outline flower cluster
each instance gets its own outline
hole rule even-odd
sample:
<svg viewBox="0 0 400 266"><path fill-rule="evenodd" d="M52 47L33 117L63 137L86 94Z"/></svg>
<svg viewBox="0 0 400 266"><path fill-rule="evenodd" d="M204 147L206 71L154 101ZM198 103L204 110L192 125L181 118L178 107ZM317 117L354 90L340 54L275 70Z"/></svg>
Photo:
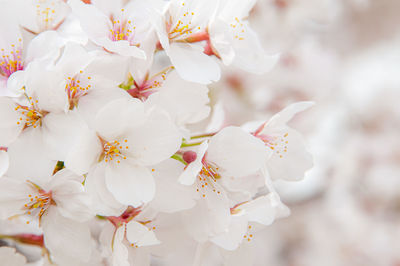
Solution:
<svg viewBox="0 0 400 266"><path fill-rule="evenodd" d="M222 66L236 67L248 72L260 74L269 70L277 60L277 56L267 55L246 19L255 1L229 0L113 1L7 0L2 2L0 30L1 39L0 78L0 218L23 224L26 230L35 234L8 234L8 239L41 247L44 261L60 265L148 265L152 262L161 264L178 255L182 260L180 265L203 265L209 259L214 266L221 260L229 265L240 264L250 255L251 243L257 232L277 219L288 215L289 211L274 188L274 181L280 179L294 181L302 179L305 171L313 165L300 133L287 125L294 115L310 107L312 102L299 102L291 105L268 120L252 121L241 126L233 126L225 123L210 101L208 85L220 79ZM218 247L220 254L210 254L207 250L210 245ZM11 251L3 250L5 254L16 255Z"/></svg>

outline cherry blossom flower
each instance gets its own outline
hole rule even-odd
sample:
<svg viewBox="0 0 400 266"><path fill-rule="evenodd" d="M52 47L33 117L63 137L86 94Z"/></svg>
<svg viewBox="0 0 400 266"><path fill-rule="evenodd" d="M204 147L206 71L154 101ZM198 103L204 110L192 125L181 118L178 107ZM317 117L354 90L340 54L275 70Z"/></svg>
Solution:
<svg viewBox="0 0 400 266"><path fill-rule="evenodd" d="M233 65L247 71L254 73L261 74L266 72L272 68L278 60L278 56L266 54L262 47L257 35L250 27L247 18L256 1L222 0L217 14L210 24L208 29L210 41L213 48L223 61L224 65Z"/></svg>
<svg viewBox="0 0 400 266"><path fill-rule="evenodd" d="M0 41L0 96L15 96L16 92L11 90L7 90L7 82L11 76L15 73L25 69L30 62L36 59L48 57L52 57L54 52L61 46L61 43L57 41L55 32L48 32L36 37L31 41L24 41L22 34L17 21L7 9L2 9L0 12L0 33L2 37Z"/></svg>
<svg viewBox="0 0 400 266"><path fill-rule="evenodd" d="M22 177L11 177L5 176L0 179L1 187L0 205L1 213L5 218L17 215L25 215L28 219L26 223L33 221L38 221L44 232L44 239L46 247L53 253L69 254L71 257L76 256L83 260L88 260L91 250L89 229L84 222L90 219L93 215L90 209L90 203L88 195L84 191L83 185L80 183L81 178L73 174L67 170L61 170L53 176L48 176L47 179L39 178L30 178L26 180ZM63 245L58 241L60 234L63 234ZM64 249L67 243L68 249Z"/></svg>
<svg viewBox="0 0 400 266"><path fill-rule="evenodd" d="M267 160L267 167L270 174L273 179L283 179L291 181L303 179L305 171L311 168L313 164L311 155L307 151L302 136L295 130L289 127L287 123L292 119L294 115L311 107L314 104L311 102L299 102L289 106L271 118L270 120L259 127L253 135L262 140L269 149L273 152L271 157Z"/></svg>
<svg viewBox="0 0 400 266"><path fill-rule="evenodd" d="M82 27L92 41L107 51L125 56L130 56L145 59L145 52L139 48L142 40L146 38L148 34L148 17L144 11L144 4L139 1L132 1L126 5L120 0L111 2L109 1L96 1L92 4L85 4L78 0L74 0L69 2L74 14L79 18Z"/></svg>
<svg viewBox="0 0 400 266"><path fill-rule="evenodd" d="M199 34L203 34L209 21L209 16L215 12L218 5L218 1L207 1L207 2L196 0L183 1L181 0L173 0L168 3L166 7L159 8L158 12L161 12L160 16L157 16L154 25L162 47L169 57L173 65L181 77L186 80L203 84L207 84L213 81L218 81L220 77L220 69L214 58L210 57L203 53L204 49L202 45L198 43L191 43L190 39Z"/></svg>
<svg viewBox="0 0 400 266"><path fill-rule="evenodd" d="M17 14L18 22L23 29L32 34L36 35L48 30L56 30L63 22L70 11L70 9L66 3L62 0L21 0L9 1L5 1L7 5L7 9L12 13Z"/></svg>
<svg viewBox="0 0 400 266"><path fill-rule="evenodd" d="M182 133L186 136L188 136L188 131L187 126L201 121L209 115L210 111L208 94L209 90L206 86L182 80L175 72L172 72L156 93L151 94L146 103L148 105L159 106L168 112L175 124L181 128ZM175 103L176 99L180 99L181 104L177 105Z"/></svg>
<svg viewBox="0 0 400 266"><path fill-rule="evenodd" d="M215 244L227 250L236 250L243 241L250 242L256 232L255 228L259 225L269 226L275 219L288 216L290 212L288 208L280 202L279 196L275 193L269 193L268 195L259 197L253 200L235 205L231 210L231 217L232 215L231 223L227 232L214 237L210 240Z"/></svg>
<svg viewBox="0 0 400 266"><path fill-rule="evenodd" d="M99 171L104 173L93 178L104 178L107 188L120 203L137 207L153 198L154 194L154 182L151 172L147 167L158 163L168 158L178 150L181 142L181 137L176 128L165 113L155 109L145 112L143 103L136 99L119 99L111 102L99 111L96 117L94 131L89 131L83 135L73 148L66 161L66 167L80 174L89 172L89 177L91 171Z"/></svg>
<svg viewBox="0 0 400 266"><path fill-rule="evenodd" d="M196 207L183 213L185 224L190 232L197 241L204 242L210 236L214 236L224 232L229 225L230 221L230 209L232 200L229 189L224 184L241 177L248 176L261 170L270 153L263 146L261 141L237 127L227 127L211 138L209 143L203 142L199 147L196 159L188 165L178 180L183 184L195 186L198 193L198 203ZM248 193L247 188L243 187L236 192Z"/></svg>
<svg viewBox="0 0 400 266"><path fill-rule="evenodd" d="M153 231L157 228L150 224L149 221L143 222L137 221L136 217L141 211L140 209L128 208L120 217L108 217L109 221L112 223L105 226L100 236L100 241L104 246L109 258L110 264L114 266L131 265L150 265L150 253L146 247L160 244L160 242Z"/></svg>

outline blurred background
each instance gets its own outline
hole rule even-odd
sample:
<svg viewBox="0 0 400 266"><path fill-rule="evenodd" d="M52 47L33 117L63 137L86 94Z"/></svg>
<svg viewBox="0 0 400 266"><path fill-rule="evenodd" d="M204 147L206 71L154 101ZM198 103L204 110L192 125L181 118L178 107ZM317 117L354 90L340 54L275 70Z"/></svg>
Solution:
<svg viewBox="0 0 400 266"><path fill-rule="evenodd" d="M227 78L213 86L212 93L224 99L223 107L227 112L226 123L239 125L251 119L266 119L294 101L313 100L317 104L309 110L296 116L290 125L304 134L310 151L314 156L314 167L301 182L280 182L276 184L284 202L290 207L292 215L277 222L256 236L257 256L257 265L290 266L362 266L400 266L400 26L400 0L259 0L250 16L253 28L259 33L266 51L282 53L279 64L268 74L259 76L229 69L222 75Z"/></svg>

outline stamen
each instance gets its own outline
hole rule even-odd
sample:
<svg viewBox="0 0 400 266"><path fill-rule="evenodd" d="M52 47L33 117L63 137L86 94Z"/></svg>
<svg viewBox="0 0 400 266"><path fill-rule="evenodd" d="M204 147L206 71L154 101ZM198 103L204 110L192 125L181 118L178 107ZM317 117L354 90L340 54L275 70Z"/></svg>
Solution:
<svg viewBox="0 0 400 266"><path fill-rule="evenodd" d="M22 40L20 38L19 41L18 48L16 48L16 45L12 44L11 47L11 51L7 54L5 50L6 49L1 49L0 66L0 75L8 78L10 76L15 72L24 69L24 64L22 58L22 43L21 45Z"/></svg>
<svg viewBox="0 0 400 266"><path fill-rule="evenodd" d="M105 142L103 146L103 153L102 157L103 157L105 162L114 161L112 160L116 159L118 164L121 163L121 160L125 160L128 158L123 154L124 148L119 141L115 140L114 142ZM126 139L122 141L126 143L129 141ZM130 148L127 146L125 146L125 149L127 150Z"/></svg>
<svg viewBox="0 0 400 266"><path fill-rule="evenodd" d="M289 145L288 137L289 133L286 133L280 136L270 136L261 134L259 135L256 134L255 136L262 140L265 144L266 147L268 147L278 155L279 155L279 158L284 158L284 154L288 152L288 143Z"/></svg>
<svg viewBox="0 0 400 266"><path fill-rule="evenodd" d="M41 111L37 105L38 101L34 101L31 97L27 97L26 93L25 95L29 103L29 106L16 105L15 110L16 111L20 112L21 116L17 121L17 125L24 125L24 129L28 127L32 127L35 128L42 125L42 119L46 114L48 112L42 111Z"/></svg>
<svg viewBox="0 0 400 266"><path fill-rule="evenodd" d="M84 71L80 71L80 73L74 77L68 77L68 82L65 87L66 92L68 96L69 102L70 107L68 108L71 110L75 108L78 104L79 100L82 96L86 95L91 87L91 84L89 84L89 79L90 81L91 77L87 77L88 81L84 80L80 80L82 72ZM85 83L85 85L82 84Z"/></svg>
<svg viewBox="0 0 400 266"><path fill-rule="evenodd" d="M23 210L25 210L25 214L29 215L34 218L38 217L40 223L41 218L45 212L46 212L50 205L55 204L53 200L52 199L52 193L51 191L47 192L42 189L37 185L30 181L27 181L28 183L37 194L34 196L31 194L28 195L28 203L24 204ZM27 224L29 224L29 221L27 221Z"/></svg>
<svg viewBox="0 0 400 266"><path fill-rule="evenodd" d="M200 193L204 199L206 197L207 191L209 192L211 191L219 195L221 194L221 191L217 189L216 183L217 179L221 178L221 177L218 172L219 168L214 166L210 163L203 160L203 167L197 177L196 184L197 188L196 191Z"/></svg>
<svg viewBox="0 0 400 266"><path fill-rule="evenodd" d="M124 40L129 41L130 45L139 45L134 42L135 33L136 25L135 27L133 21L125 19L124 16L124 9L121 9L121 20L117 20L113 17L111 16L112 27L110 30L109 38L113 41L119 41Z"/></svg>
<svg viewBox="0 0 400 266"><path fill-rule="evenodd" d="M241 41L244 40L243 34L245 31L244 25L239 18L235 17L234 21L230 24L230 27L234 30L235 34L235 36L234 38Z"/></svg>

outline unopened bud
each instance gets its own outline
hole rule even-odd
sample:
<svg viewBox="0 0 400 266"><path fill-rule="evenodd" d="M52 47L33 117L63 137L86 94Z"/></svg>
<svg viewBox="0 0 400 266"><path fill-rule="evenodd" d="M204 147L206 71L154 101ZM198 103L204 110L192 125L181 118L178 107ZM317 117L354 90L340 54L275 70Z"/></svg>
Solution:
<svg viewBox="0 0 400 266"><path fill-rule="evenodd" d="M183 156L183 160L189 164L194 161L196 160L197 156L197 154L195 152L191 151L187 151L185 152L184 152Z"/></svg>

